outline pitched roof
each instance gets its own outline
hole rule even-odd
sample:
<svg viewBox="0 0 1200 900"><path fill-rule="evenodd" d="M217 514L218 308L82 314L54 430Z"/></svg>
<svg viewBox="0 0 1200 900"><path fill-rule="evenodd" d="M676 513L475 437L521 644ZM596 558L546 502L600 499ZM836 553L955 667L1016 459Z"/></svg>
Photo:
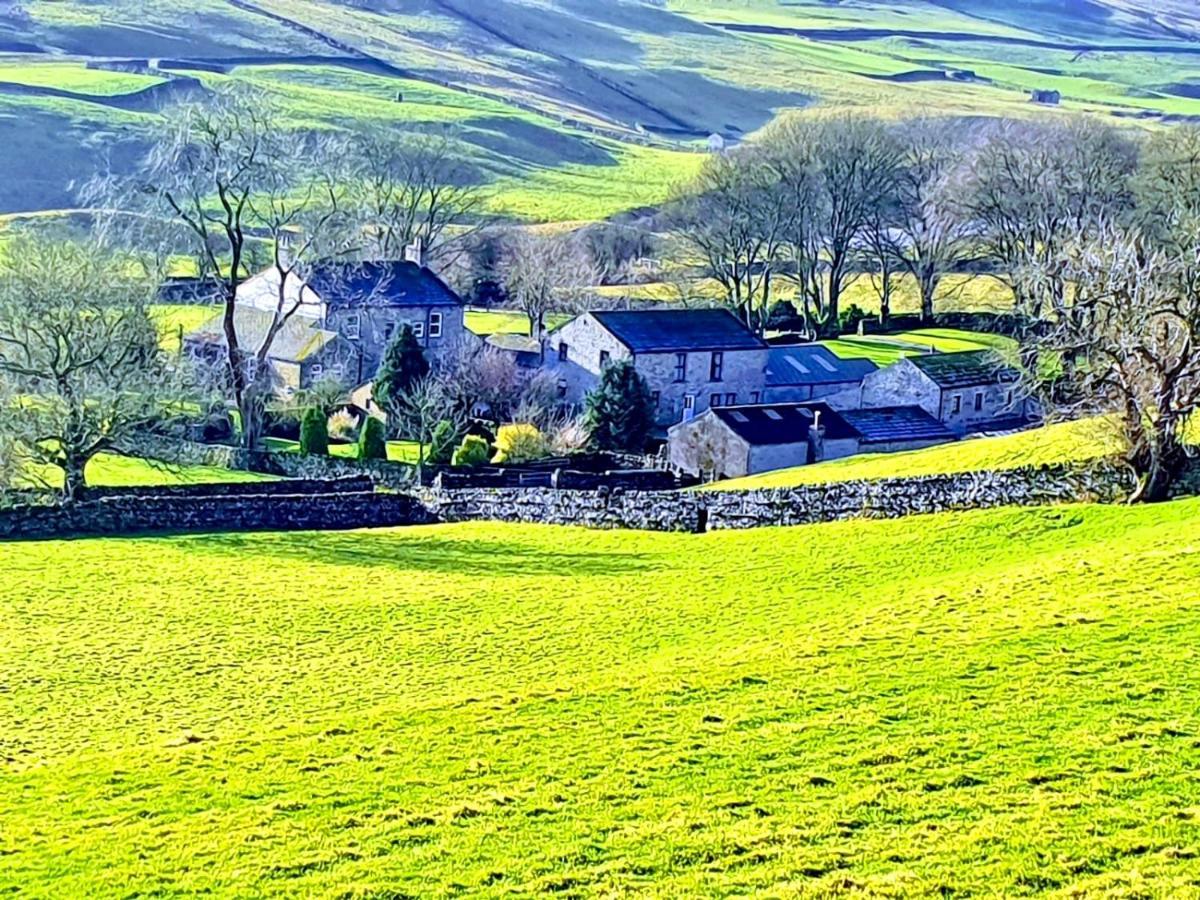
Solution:
<svg viewBox="0 0 1200 900"><path fill-rule="evenodd" d="M737 435L750 444L755 446L803 443L808 440L810 429L818 415L826 437L832 439L852 438L858 436L839 414L825 404L816 403L803 405L791 403L711 408L711 413Z"/></svg>
<svg viewBox="0 0 1200 900"><path fill-rule="evenodd" d="M743 325L731 311L720 309L665 309L655 310L594 311L590 314L607 330L634 353L745 350L763 349L767 346L761 339Z"/></svg>
<svg viewBox="0 0 1200 900"><path fill-rule="evenodd" d="M934 354L909 357L909 361L941 388L962 388L1012 382L1018 379L1018 373L1004 362L995 351L986 349L972 352Z"/></svg>
<svg viewBox="0 0 1200 900"><path fill-rule="evenodd" d="M465 302L429 269L408 261L370 261L366 262L324 262L314 265L305 278L307 286L331 307L376 306L461 306Z"/></svg>
<svg viewBox="0 0 1200 900"><path fill-rule="evenodd" d="M952 440L956 437L945 425L921 408L914 405L865 409L841 410L839 415L859 435L861 443L866 444L901 441Z"/></svg>
<svg viewBox="0 0 1200 900"><path fill-rule="evenodd" d="M273 340L269 355L273 359L290 362L301 362L322 349L339 336L334 332L321 329L316 319L294 314L282 327ZM248 350L256 350L264 339L273 320L272 313L240 305L235 310L235 325L240 346ZM186 341L224 346L223 316L218 315L185 337Z"/></svg>
<svg viewBox="0 0 1200 900"><path fill-rule="evenodd" d="M485 338L485 343L495 348L506 351L527 354L541 354L542 350L541 343L535 338L525 335L506 333L495 333Z"/></svg>
<svg viewBox="0 0 1200 900"><path fill-rule="evenodd" d="M859 382L868 374L879 368L868 359L841 359L820 343L789 346L772 347L769 353L766 374L767 385L773 387L796 385L814 385Z"/></svg>

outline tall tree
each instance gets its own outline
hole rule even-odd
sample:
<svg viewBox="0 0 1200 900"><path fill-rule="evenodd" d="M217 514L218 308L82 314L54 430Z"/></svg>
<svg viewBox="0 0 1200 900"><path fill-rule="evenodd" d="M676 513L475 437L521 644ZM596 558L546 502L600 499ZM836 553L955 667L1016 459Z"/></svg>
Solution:
<svg viewBox="0 0 1200 900"><path fill-rule="evenodd" d="M87 462L105 450L127 451L144 432L165 432L193 389L172 358L161 350L149 307L157 286L125 258L114 258L94 243L71 243L23 238L14 241L0 260L0 420L11 458L19 459L23 475L38 480L46 467L61 475L61 496L68 501L78 500L86 485Z"/></svg>
<svg viewBox="0 0 1200 900"><path fill-rule="evenodd" d="M1064 244L1104 223L1126 217L1132 204L1131 181L1137 154L1131 142L1111 128L1088 119L1059 122L1000 122L983 134L967 167L958 211L986 258L993 263L996 275L1012 289L1017 311L1037 318L1046 306L1061 307L1067 298L1067 280L1061 271L1056 275L1053 267L1062 263ZM1051 290L1030 297L1023 293L1029 269L1036 269Z"/></svg>
<svg viewBox="0 0 1200 900"><path fill-rule="evenodd" d="M139 174L127 182L103 178L89 186L88 194L108 208L134 209L139 215L112 220L130 224L135 233L125 235L143 247L162 243L193 260L201 278L212 281L222 301L227 389L240 417L244 443L251 447L258 439L266 403L275 387L268 362L275 339L305 300L299 287L307 268L317 260L352 255L361 241L347 213L342 162L348 157L344 143L330 137L288 132L274 112L269 95L240 87L219 89L209 103L182 106L168 114ZM250 344L238 328L238 302L243 283L253 271L264 266L269 272L251 303L270 319Z"/></svg>
<svg viewBox="0 0 1200 900"><path fill-rule="evenodd" d="M895 176L897 214L885 239L895 257L916 282L920 299L920 315L923 322L932 322L936 295L943 278L972 257L971 227L952 212L950 201L965 161L967 145L946 120L918 119L900 126L896 138L901 157Z"/></svg>
<svg viewBox="0 0 1200 900"><path fill-rule="evenodd" d="M419 243L428 259L442 267L451 265L464 252L481 219L483 195L477 177L463 159L463 150L451 134L405 134L377 127L358 133L352 143L347 176L348 200L371 240L371 253L383 259L402 259L408 246Z"/></svg>
<svg viewBox="0 0 1200 900"><path fill-rule="evenodd" d="M788 199L777 188L777 175L767 164L766 156L756 147L748 147L732 153L709 157L696 178L686 186L684 195L675 202L670 225L680 243L689 250L687 260L693 277L711 279L722 287L725 302L751 330L762 331L773 299L772 283L792 212Z"/></svg>
<svg viewBox="0 0 1200 900"><path fill-rule="evenodd" d="M866 230L882 203L887 203L895 190L899 154L891 133L879 121L857 117L816 120L793 117L781 122L765 136L778 169L790 175L786 181L797 194L796 204L806 212L794 246L795 271L810 274L803 284L807 290L806 307L811 301L823 330L836 331L839 321L841 298L846 288L858 275L853 264ZM823 268L823 282L813 275Z"/></svg>
<svg viewBox="0 0 1200 900"><path fill-rule="evenodd" d="M532 336L540 340L544 336L546 315L552 311L573 311L579 308L589 288L596 283L597 277L593 263L583 241L575 234L547 234L516 228L505 239L500 269L508 301L528 315Z"/></svg>
<svg viewBox="0 0 1200 900"><path fill-rule="evenodd" d="M1156 501L1167 499L1187 460L1186 429L1200 412L1200 230L1175 235L1174 242L1188 250L1176 255L1157 250L1144 236L1107 227L1092 237L1082 237L1059 251L1062 258L1036 273L1022 289L1036 301L1043 294L1049 311L1027 343L1045 378L1048 359L1058 364L1044 395L1066 415L1102 414L1118 420L1125 439L1127 459L1140 481L1134 500ZM1058 302L1057 279L1065 279L1075 286L1066 302Z"/></svg>

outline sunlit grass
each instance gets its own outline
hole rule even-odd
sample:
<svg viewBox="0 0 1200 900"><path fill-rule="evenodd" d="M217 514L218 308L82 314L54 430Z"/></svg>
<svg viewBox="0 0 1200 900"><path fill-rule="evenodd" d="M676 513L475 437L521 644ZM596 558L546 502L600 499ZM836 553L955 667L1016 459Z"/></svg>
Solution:
<svg viewBox="0 0 1200 900"><path fill-rule="evenodd" d="M1200 879L1195 826L1200 807L1200 683L1191 677L1200 636L1200 500L1153 507L1011 510L694 536L478 524L357 533L251 534L0 544L0 889L38 896L121 898L136 892L229 897L533 896L553 892L582 897L837 896L1191 896Z"/></svg>

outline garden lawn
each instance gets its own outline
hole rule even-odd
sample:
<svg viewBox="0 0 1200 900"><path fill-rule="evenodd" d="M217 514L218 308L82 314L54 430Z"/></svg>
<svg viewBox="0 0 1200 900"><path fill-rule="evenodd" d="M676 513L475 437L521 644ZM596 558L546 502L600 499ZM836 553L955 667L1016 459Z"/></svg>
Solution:
<svg viewBox="0 0 1200 900"><path fill-rule="evenodd" d="M137 894L279 897L746 896L1195 896L1200 889L1200 659L1200 500L1153 507L1024 509L695 536L475 524L357 533L227 535L0 544L0 890L61 897L125 897Z"/></svg>
<svg viewBox="0 0 1200 900"><path fill-rule="evenodd" d="M1115 429L1106 419L1083 419L995 437L974 437L957 442L919 450L897 453L867 454L716 483L702 489L727 491L788 487L846 481L912 477L1084 462L1118 454L1123 447Z"/></svg>
<svg viewBox="0 0 1200 900"><path fill-rule="evenodd" d="M388 460L416 465L419 459L419 443L415 441L389 441L387 444ZM299 452L299 441L270 437L265 439L264 443L268 450L275 452ZM358 459L357 444L331 443L329 449L329 456L337 458Z"/></svg>

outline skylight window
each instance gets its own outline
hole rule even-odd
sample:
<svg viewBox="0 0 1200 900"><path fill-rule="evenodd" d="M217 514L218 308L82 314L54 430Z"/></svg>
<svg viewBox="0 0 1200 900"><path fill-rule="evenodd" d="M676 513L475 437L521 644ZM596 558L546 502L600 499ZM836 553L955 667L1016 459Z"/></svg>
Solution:
<svg viewBox="0 0 1200 900"><path fill-rule="evenodd" d="M764 411L766 416L771 419L777 421L782 421L783 417L779 412L773 409L769 409Z"/></svg>
<svg viewBox="0 0 1200 900"><path fill-rule="evenodd" d="M827 372L832 373L836 372L836 368L825 359L821 357L815 357L817 364L824 368Z"/></svg>
<svg viewBox="0 0 1200 900"><path fill-rule="evenodd" d="M748 417L744 414L736 411L731 413L732 418L736 421L743 424L747 424L749 421Z"/></svg>
<svg viewBox="0 0 1200 900"><path fill-rule="evenodd" d="M801 363L796 358L788 356L790 357L786 357L788 364L801 373L805 375L811 374L810 370Z"/></svg>

